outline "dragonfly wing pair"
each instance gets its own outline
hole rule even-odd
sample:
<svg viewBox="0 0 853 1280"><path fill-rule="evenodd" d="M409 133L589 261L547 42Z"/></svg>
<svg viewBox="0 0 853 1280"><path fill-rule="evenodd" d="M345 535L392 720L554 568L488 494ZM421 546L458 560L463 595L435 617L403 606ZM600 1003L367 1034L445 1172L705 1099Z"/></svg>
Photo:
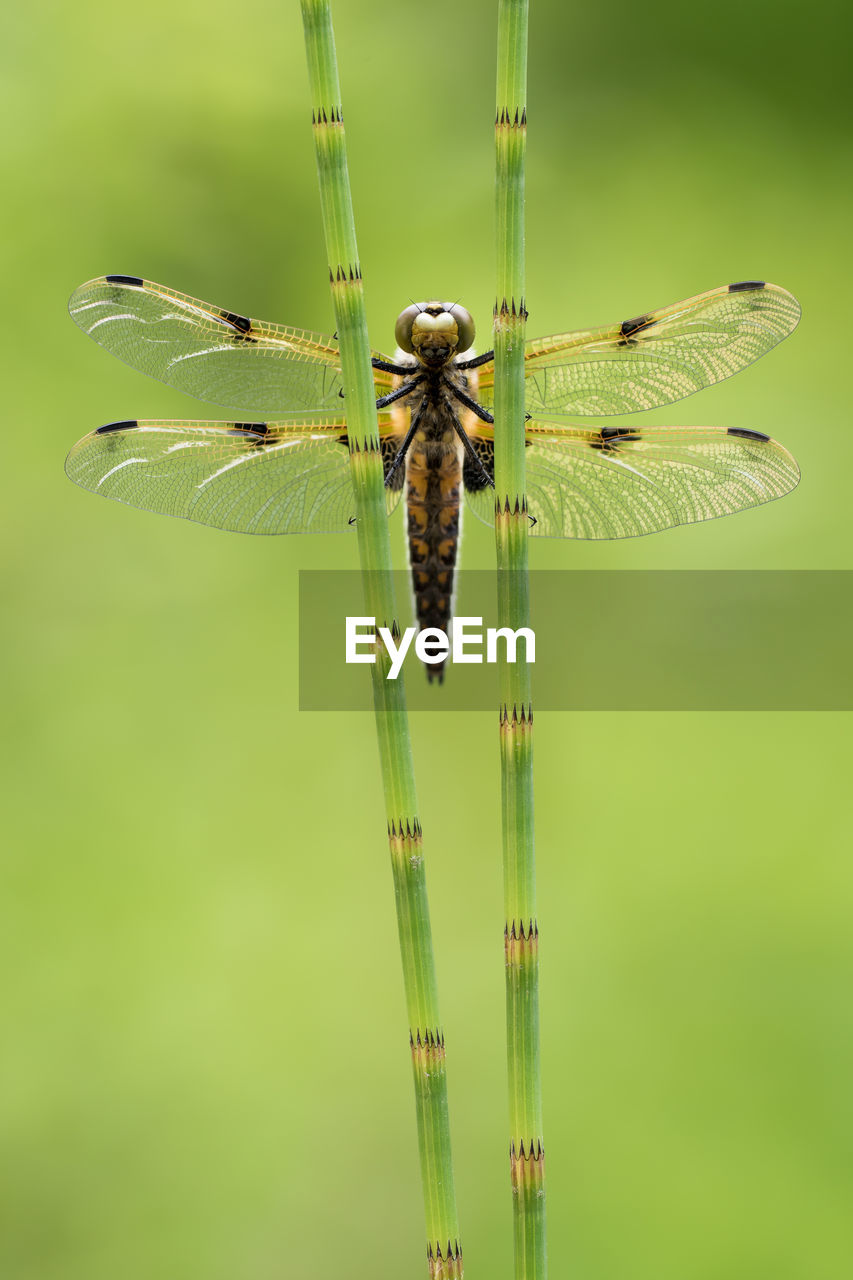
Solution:
<svg viewBox="0 0 853 1280"><path fill-rule="evenodd" d="M337 342L305 331L254 320L135 277L107 276L85 284L73 294L68 308L74 321L101 345L133 367L198 398L246 411L289 415L279 422L129 421L108 424L82 439L70 452L65 471L80 486L130 505L232 531L263 534L345 531L353 525L354 509ZM389 513L400 499L400 489L387 494ZM385 391L391 386L391 375L377 374ZM382 429L390 432L390 415L382 414Z"/></svg>
<svg viewBox="0 0 853 1280"><path fill-rule="evenodd" d="M606 417L661 407L728 378L761 357L792 332L799 320L800 306L789 292L770 283L750 281L719 288L609 327L564 334L526 344L527 494L533 535L588 539L608 539L641 535L730 514L778 498L791 491L800 479L797 464L785 448L761 433L742 429L687 427L655 428L606 427L598 430L548 421L565 415ZM494 520L490 493L469 491L467 504L488 524ZM485 405L493 405L493 369L481 374L480 398Z"/></svg>
<svg viewBox="0 0 853 1280"><path fill-rule="evenodd" d="M84 487L128 504L234 531L268 534L341 531L352 526L354 510L338 349L335 340L238 315L134 277L108 276L80 287L70 301L71 316L96 341L134 367L195 396L252 413L282 415L279 420L251 422L123 422L100 428L76 444L65 465L70 478ZM792 490L800 476L795 462L783 447L758 432L731 428L590 428L550 421L563 415L614 415L668 404L727 377L760 357L794 329L800 313L795 299L779 286L750 282L710 292L618 325L531 341L527 347L527 441L528 503L535 535L581 538L622 538L716 517L766 502ZM467 499L476 516L492 524L494 493L465 465ZM399 413L379 412L379 427L386 473L402 439ZM493 469L493 430L470 414L467 431L487 471ZM493 404L493 364L479 370L479 398L484 407ZM374 369L377 399L393 389L393 374ZM387 490L387 507L392 511L403 489Z"/></svg>

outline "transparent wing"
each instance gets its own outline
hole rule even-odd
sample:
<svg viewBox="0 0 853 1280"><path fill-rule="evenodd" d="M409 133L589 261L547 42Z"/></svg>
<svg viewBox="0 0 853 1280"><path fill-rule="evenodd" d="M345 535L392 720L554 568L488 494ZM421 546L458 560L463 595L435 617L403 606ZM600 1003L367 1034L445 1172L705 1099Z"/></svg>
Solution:
<svg viewBox="0 0 853 1280"><path fill-rule="evenodd" d="M627 427L590 430L530 422L526 455L528 503L532 535L585 539L607 539L637 536L724 516L782 497L797 485L800 471L793 457L781 445L761 433L735 428L674 427L633 430ZM494 524L494 491L487 489L465 494L470 507L486 524Z"/></svg>
<svg viewBox="0 0 853 1280"><path fill-rule="evenodd" d="M531 341L526 345L526 410L532 415L606 416L656 408L679 400L704 387L718 383L760 358L795 329L801 307L790 293L774 284L749 281L722 287L619 324ZM485 406L493 405L493 366L480 373L480 397Z"/></svg>
<svg viewBox="0 0 853 1280"><path fill-rule="evenodd" d="M79 486L128 505L236 532L262 534L337 532L354 526L355 513L345 421L339 418L302 423L267 423L131 421L104 426L76 443L66 461L66 473ZM400 490L385 492L389 514L399 500Z"/></svg>
<svg viewBox="0 0 853 1280"><path fill-rule="evenodd" d="M337 343L333 339L239 315L136 277L107 276L86 283L72 294L68 310L78 326L128 365L198 398L234 408L265 413L322 411L335 412L341 410L341 378ZM390 375L377 371L378 396L391 385Z"/></svg>

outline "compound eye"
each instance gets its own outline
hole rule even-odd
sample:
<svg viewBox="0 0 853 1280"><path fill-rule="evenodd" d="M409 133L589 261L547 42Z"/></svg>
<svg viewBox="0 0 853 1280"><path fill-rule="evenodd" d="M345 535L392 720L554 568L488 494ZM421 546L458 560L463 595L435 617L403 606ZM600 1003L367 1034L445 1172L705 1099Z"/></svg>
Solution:
<svg viewBox="0 0 853 1280"><path fill-rule="evenodd" d="M412 304L399 314L395 327L395 338L398 345L405 352L413 355L412 333L414 321L424 308L424 304Z"/></svg>
<svg viewBox="0 0 853 1280"><path fill-rule="evenodd" d="M462 353L467 350L473 345L475 336L475 325L472 316L466 309L457 304L453 304L447 308L450 313L456 321L458 330L459 338L457 350Z"/></svg>

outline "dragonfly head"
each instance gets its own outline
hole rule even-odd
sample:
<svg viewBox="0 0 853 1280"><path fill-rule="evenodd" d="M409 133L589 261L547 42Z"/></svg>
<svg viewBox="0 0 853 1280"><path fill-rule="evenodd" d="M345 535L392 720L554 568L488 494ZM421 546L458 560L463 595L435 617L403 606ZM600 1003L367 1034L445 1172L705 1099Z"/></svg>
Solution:
<svg viewBox="0 0 853 1280"><path fill-rule="evenodd" d="M406 308L397 319L395 330L396 341L402 350L417 357L425 366L440 367L460 352L468 350L473 344L475 333L474 321L469 312L458 304L445 302L432 301L412 305Z"/></svg>

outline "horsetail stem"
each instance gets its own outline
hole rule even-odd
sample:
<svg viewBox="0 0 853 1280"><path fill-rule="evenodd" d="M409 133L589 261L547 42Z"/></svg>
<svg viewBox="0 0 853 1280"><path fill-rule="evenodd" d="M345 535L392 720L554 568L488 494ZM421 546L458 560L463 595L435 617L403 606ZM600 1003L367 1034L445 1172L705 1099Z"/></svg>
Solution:
<svg viewBox="0 0 853 1280"><path fill-rule="evenodd" d="M384 791L408 1018L427 1235L427 1261L430 1280L461 1280L463 1274L450 1147L444 1035L439 1019L428 904L405 693L402 678L387 680L388 655L377 635L377 662L371 666L376 729ZM342 110L329 0L301 0L313 109L314 134L322 212L344 385L357 532L367 613L399 637L372 368L348 174Z"/></svg>
<svg viewBox="0 0 853 1280"><path fill-rule="evenodd" d="M508 1086L510 1131L510 1179L513 1199L515 1280L543 1280L547 1274L538 1004L539 933L536 915L533 803L533 721L530 668L526 662L511 664L504 659L499 670L504 884ZM498 0L496 158L497 297L494 311L496 532L499 626L515 628L529 626L528 519L525 486L524 340L526 327L524 241L524 166L526 139L527 0Z"/></svg>

